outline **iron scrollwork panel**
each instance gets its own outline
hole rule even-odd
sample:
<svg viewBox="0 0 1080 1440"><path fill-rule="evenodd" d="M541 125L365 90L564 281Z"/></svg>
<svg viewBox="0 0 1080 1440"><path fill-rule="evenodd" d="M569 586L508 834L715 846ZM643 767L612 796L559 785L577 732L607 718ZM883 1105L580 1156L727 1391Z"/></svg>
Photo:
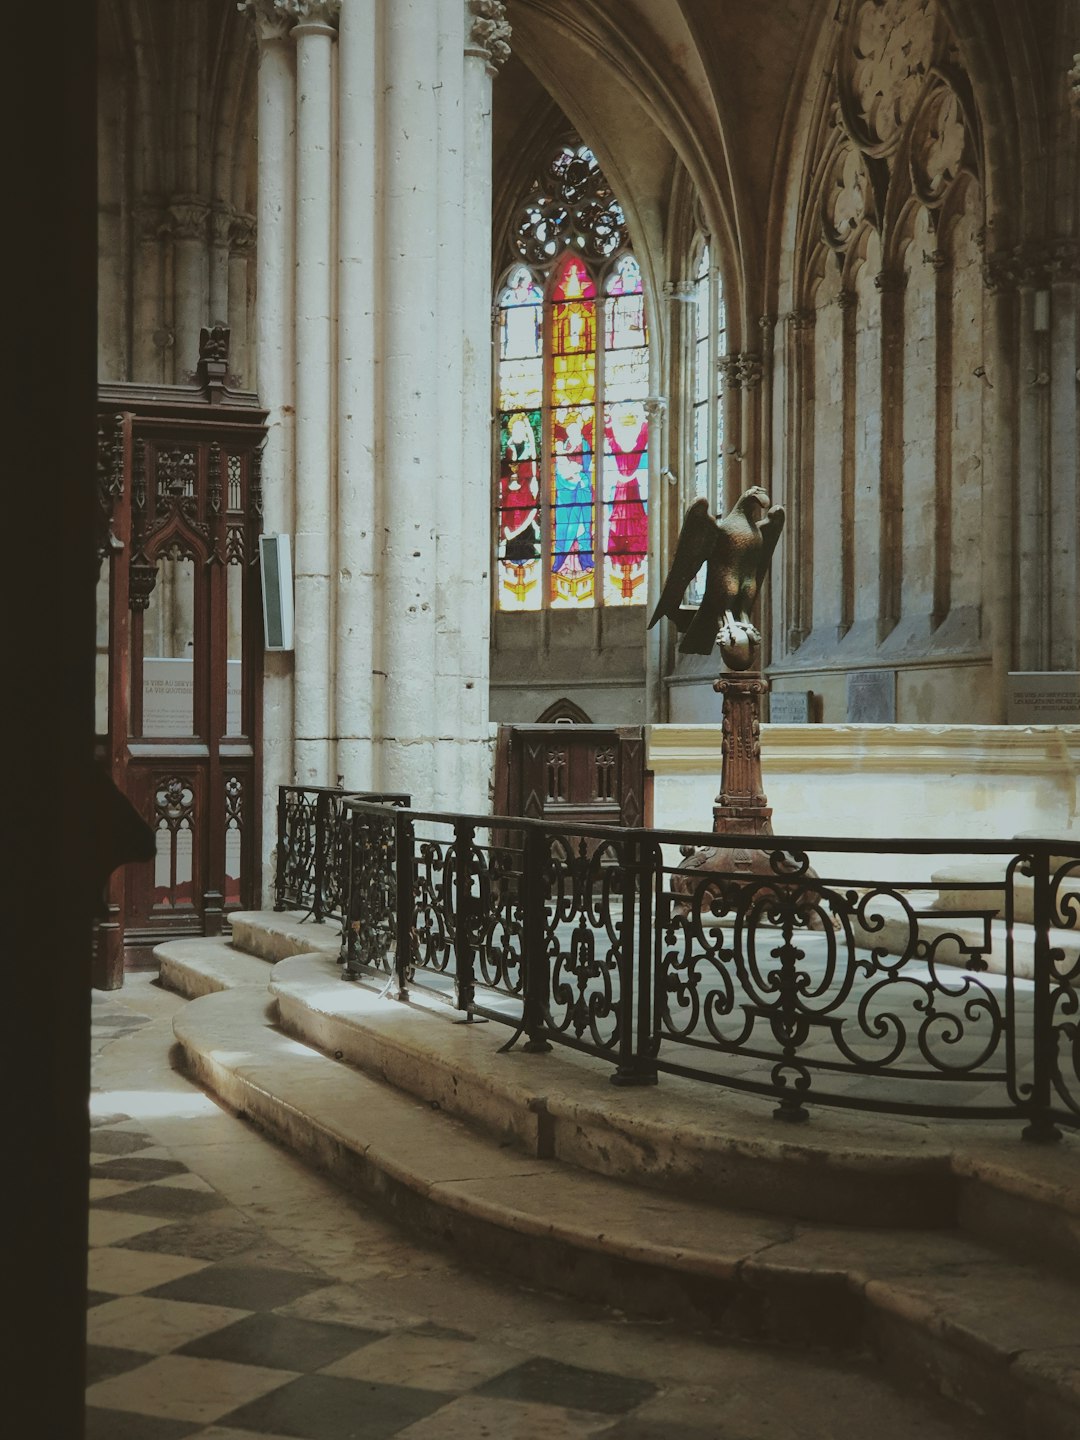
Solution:
<svg viewBox="0 0 1080 1440"><path fill-rule="evenodd" d="M1052 867L1049 892L1050 906L1049 922L1051 927L1049 1012L1051 1031L1051 1082L1054 1101L1075 1116L1080 1114L1080 945L1075 942L1080 939L1080 857L1067 859L1059 857L1056 866Z"/></svg>
<svg viewBox="0 0 1080 1440"><path fill-rule="evenodd" d="M949 910L919 910L899 888L885 885L843 890L813 875L806 855L779 850L768 853L772 879L731 875L720 885L705 875L662 888L658 936L658 988L661 1034L670 1040L740 1059L742 1087L773 1094L786 1118L803 1119L814 1078L832 1077L832 1091L818 1097L856 1105L866 1100L836 1078L888 1081L880 1088L882 1108L930 1108L934 1103L923 1082L968 1080L1005 1085L1006 1007L999 990L975 973L938 959L945 942L968 944L972 967L983 966L991 943L989 914L982 916L986 936L981 946L949 933ZM923 933L919 922L932 912L936 920L931 933ZM911 1099L907 1106L897 1100L899 1083ZM888 947L873 942L889 926Z"/></svg>
<svg viewBox="0 0 1080 1440"><path fill-rule="evenodd" d="M620 1044L624 1000L629 1005L629 993L624 994L623 978L631 973L634 958L625 952L624 913L624 868L629 861L628 842L615 839L590 840L559 833L548 835L542 887L546 896L544 945L550 977L549 1018L552 1031L596 1052L615 1056Z"/></svg>

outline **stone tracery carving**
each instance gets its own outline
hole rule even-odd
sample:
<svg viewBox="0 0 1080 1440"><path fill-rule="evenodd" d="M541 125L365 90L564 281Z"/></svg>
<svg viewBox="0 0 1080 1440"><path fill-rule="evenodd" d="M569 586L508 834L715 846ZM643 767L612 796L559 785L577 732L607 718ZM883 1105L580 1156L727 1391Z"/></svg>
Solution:
<svg viewBox="0 0 1080 1440"><path fill-rule="evenodd" d="M930 70L938 40L939 19L935 0L863 0L852 8L848 23L846 48L839 77L839 96L846 127L860 148L875 154L887 154L897 147L902 132L916 108Z"/></svg>
<svg viewBox="0 0 1080 1440"><path fill-rule="evenodd" d="M822 199L822 224L826 243L836 250L846 247L858 230L862 222L873 209L870 185L862 157L852 144L844 144L837 153L824 189Z"/></svg>
<svg viewBox="0 0 1080 1440"><path fill-rule="evenodd" d="M921 107L914 127L911 157L911 172L915 191L924 204L935 205L939 203L964 166L967 149L967 131L960 102L954 90L944 84L933 90Z"/></svg>

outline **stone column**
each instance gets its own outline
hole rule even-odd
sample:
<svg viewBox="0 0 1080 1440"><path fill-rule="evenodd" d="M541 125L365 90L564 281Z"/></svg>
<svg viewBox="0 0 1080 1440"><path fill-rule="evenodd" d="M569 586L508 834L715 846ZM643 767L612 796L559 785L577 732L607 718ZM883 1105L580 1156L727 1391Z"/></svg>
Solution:
<svg viewBox="0 0 1080 1440"><path fill-rule="evenodd" d="M204 200L194 196L176 196L169 206L173 244L173 280L174 312L173 383L183 384L195 370L198 361L200 332L207 320L206 312L209 290L207 230L210 211Z"/></svg>
<svg viewBox="0 0 1080 1440"><path fill-rule="evenodd" d="M1080 560L1077 541L1080 536L1080 448L1078 442L1080 375L1080 244L1075 240L1059 242L1049 257L1047 278L1049 298L1047 321L1048 365L1050 378L1047 411L1051 503L1049 572L1050 576L1050 605L1049 668L1056 671L1080 669L1080 620L1078 598L1080 591Z"/></svg>
<svg viewBox="0 0 1080 1440"><path fill-rule="evenodd" d="M333 51L340 0L290 0L290 9L301 17L292 32L296 45L296 250L295 256L296 436L295 623L295 713L294 770L299 784L314 785L334 783L331 729L332 686L331 507L333 452L333 325L334 285L333 192L334 188Z"/></svg>
<svg viewBox="0 0 1080 1440"><path fill-rule="evenodd" d="M134 294L132 300L132 355L130 379L143 383L161 383L167 379L162 365L166 347L158 342L165 338L165 317L163 312L162 259L163 232L166 225L166 214L160 206L151 202L144 202L135 206L133 214L134 238Z"/></svg>
<svg viewBox="0 0 1080 1440"><path fill-rule="evenodd" d="M340 14L338 47L339 127L337 430L338 459L336 527L337 552L335 654L336 679L334 725L337 742L337 769L351 788L372 789L376 776L373 739L374 627L378 604L376 596L377 477L381 456L379 413L376 405L378 258L379 251L377 194L380 180L378 158L381 22L382 0L348 0Z"/></svg>
<svg viewBox="0 0 1080 1440"><path fill-rule="evenodd" d="M878 639L879 644L892 632L901 617L903 582L903 458L904 293L907 277L903 269L883 269L874 279L881 296L881 412L880 505Z"/></svg>
<svg viewBox="0 0 1080 1440"><path fill-rule="evenodd" d="M433 804L434 743L443 696L436 690L436 636L434 598L436 586L452 580L437 574L436 494L445 471L437 425L440 364L436 349L437 282L436 227L431 200L438 153L435 88L438 82L437 35L432 23L430 0L396 0L387 9L383 116L385 137L382 248L383 257L382 398L384 437L382 480L383 549L379 670L386 672L379 699L380 782L385 788L410 791L421 808Z"/></svg>
<svg viewBox="0 0 1080 1440"><path fill-rule="evenodd" d="M458 802L462 809L485 812L490 806L491 755L488 713L488 667L490 663L492 407L491 386L491 275L486 259L491 252L491 89L496 75L510 53L510 29L501 0L469 0L465 10L465 50L462 107L462 149L465 159L461 193L462 335L464 339L461 380L464 403L461 414L462 552L458 568L464 580L458 609L462 643L459 655L459 765Z"/></svg>
<svg viewBox="0 0 1080 1440"><path fill-rule="evenodd" d="M219 323L227 324L229 315L230 252L234 214L228 205L216 205L210 215L209 302L203 323L212 325ZM231 348L230 362L234 353Z"/></svg>
<svg viewBox="0 0 1080 1440"><path fill-rule="evenodd" d="M240 214L233 217L230 232L228 263L228 291L227 318L230 331L230 369L242 389L254 389L254 368L251 356L248 313L250 284L250 264L255 252L255 220L253 216Z"/></svg>
<svg viewBox="0 0 1080 1440"><path fill-rule="evenodd" d="M257 296L256 325L260 401L267 410L267 436L262 455L264 529L267 534L291 534L294 528L294 327L295 83L292 48L287 36L291 20L285 0L249 0L245 10L255 21L259 41L258 124ZM293 682L291 654L266 652L263 667L263 780L262 821L263 905L272 904L272 855L276 842L278 786L293 781Z"/></svg>

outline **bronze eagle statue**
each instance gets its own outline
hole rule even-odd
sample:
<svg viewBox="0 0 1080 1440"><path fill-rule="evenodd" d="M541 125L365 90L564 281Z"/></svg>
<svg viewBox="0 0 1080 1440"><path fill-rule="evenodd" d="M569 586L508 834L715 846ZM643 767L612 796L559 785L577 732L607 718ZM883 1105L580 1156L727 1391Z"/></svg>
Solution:
<svg viewBox="0 0 1080 1440"><path fill-rule="evenodd" d="M752 661L752 646L761 640L750 620L751 613L784 523L785 513L781 506L772 506L767 492L759 485L746 490L721 522L709 514L708 500L703 497L692 504L685 515L670 570L648 628L652 628L662 615L673 620L682 636L678 649L686 654L709 654L718 640L724 661L733 669L747 669ZM703 563L707 566L704 596L698 608L682 606L682 597Z"/></svg>

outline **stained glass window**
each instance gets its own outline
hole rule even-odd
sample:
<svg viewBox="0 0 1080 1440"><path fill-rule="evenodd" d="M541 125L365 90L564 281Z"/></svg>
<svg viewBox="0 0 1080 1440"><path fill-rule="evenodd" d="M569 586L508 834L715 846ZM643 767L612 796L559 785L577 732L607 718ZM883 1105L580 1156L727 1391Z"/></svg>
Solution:
<svg viewBox="0 0 1080 1440"><path fill-rule="evenodd" d="M557 145L515 217L512 246L515 255L497 299L498 466L496 488L496 607L507 610L644 604L647 547L649 355L642 275L628 244L623 215L591 152L577 140Z"/></svg>

